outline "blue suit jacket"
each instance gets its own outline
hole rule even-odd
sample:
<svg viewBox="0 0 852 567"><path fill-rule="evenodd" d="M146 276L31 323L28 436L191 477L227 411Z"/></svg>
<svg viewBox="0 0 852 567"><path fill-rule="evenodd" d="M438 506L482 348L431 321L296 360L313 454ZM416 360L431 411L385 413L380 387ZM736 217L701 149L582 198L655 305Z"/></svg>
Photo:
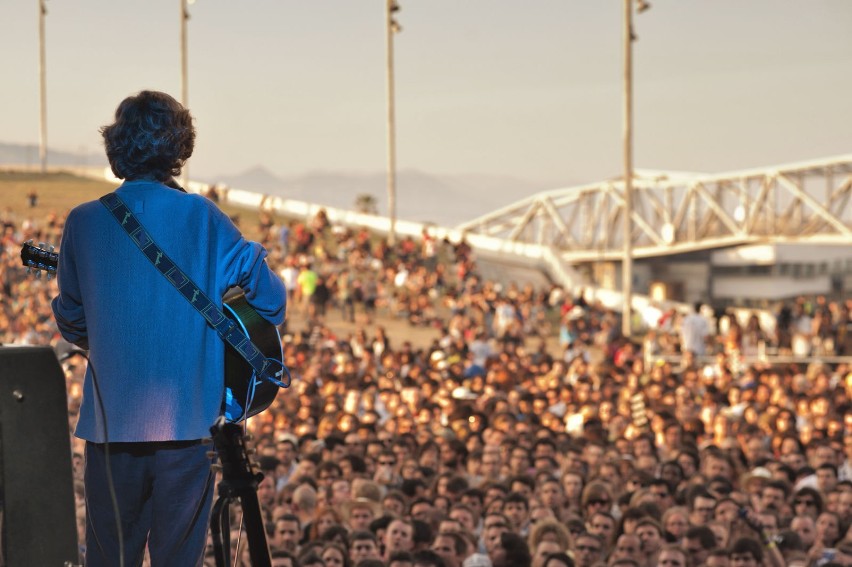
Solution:
<svg viewBox="0 0 852 567"><path fill-rule="evenodd" d="M70 342L88 349L91 363L85 378L83 400L75 435L92 442L106 442L102 416L96 400L92 377L93 369L106 414L110 442L193 440L209 436L209 428L220 413L224 387L224 342L203 318L147 259L101 203L95 200L76 207L68 216L61 241L58 277L60 295L53 300L53 310L61 335ZM242 287L250 304L267 320L277 325L285 318L286 294L283 283L265 264L266 252L261 245L245 240L229 218L207 199L149 181L126 182L116 191L163 250L210 298L220 298L232 286Z"/></svg>

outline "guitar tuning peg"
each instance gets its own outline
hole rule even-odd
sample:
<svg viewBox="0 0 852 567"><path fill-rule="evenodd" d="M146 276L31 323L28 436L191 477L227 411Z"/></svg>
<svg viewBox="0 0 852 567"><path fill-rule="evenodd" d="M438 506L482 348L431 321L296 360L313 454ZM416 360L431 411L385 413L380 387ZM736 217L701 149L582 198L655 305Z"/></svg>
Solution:
<svg viewBox="0 0 852 567"><path fill-rule="evenodd" d="M51 281L54 277L54 275L52 273L48 272L46 277L46 281Z"/></svg>
<svg viewBox="0 0 852 567"><path fill-rule="evenodd" d="M31 246L33 243L34 242L33 239L28 239L25 244L26 244Z"/></svg>
<svg viewBox="0 0 852 567"><path fill-rule="evenodd" d="M39 242L39 248L44 249L46 249L48 246L48 244L44 242Z"/></svg>
<svg viewBox="0 0 852 567"><path fill-rule="evenodd" d="M51 244L48 248L49 252L52 253L55 251L55 246Z"/></svg>
<svg viewBox="0 0 852 567"><path fill-rule="evenodd" d="M41 279L41 276L42 274L40 270L38 271L36 271L35 274L36 279Z"/></svg>

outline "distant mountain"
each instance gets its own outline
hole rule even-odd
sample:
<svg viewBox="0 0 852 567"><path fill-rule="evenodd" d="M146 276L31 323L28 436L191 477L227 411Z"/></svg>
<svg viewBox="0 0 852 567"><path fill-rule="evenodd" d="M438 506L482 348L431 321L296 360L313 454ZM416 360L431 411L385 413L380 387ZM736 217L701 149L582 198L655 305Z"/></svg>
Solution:
<svg viewBox="0 0 852 567"><path fill-rule="evenodd" d="M396 192L397 214L399 219L421 222L432 222L445 226L454 226L544 190L551 189L555 186L502 176L483 174L440 175L427 173L414 169L405 169L398 172ZM357 197L363 193L374 197L380 214L386 214L388 198L386 174L381 172L314 171L302 175L286 177L278 176L261 164L237 174L213 177L190 170L192 179L209 183L224 184L230 187L346 209L354 208ZM0 143L0 165L21 165L34 166L39 164L38 145L31 145ZM48 164L52 166L107 166L104 154L87 154L48 150Z"/></svg>
<svg viewBox="0 0 852 567"><path fill-rule="evenodd" d="M39 145L11 144L0 142L0 164L32 166L40 165ZM47 157L48 164L52 166L107 166L107 161L102 152L96 154L85 154L60 151L48 148Z"/></svg>
<svg viewBox="0 0 852 567"><path fill-rule="evenodd" d="M212 183L222 184L232 187L248 191L253 191L263 193L270 193L280 190L284 181L262 166L258 165L236 175L228 175L205 180Z"/></svg>
<svg viewBox="0 0 852 567"><path fill-rule="evenodd" d="M433 222L447 226L456 225L546 189L552 186L500 176L475 174L455 175L434 175L411 169L398 171L396 192L398 218L421 222ZM388 200L386 174L382 172L369 173L318 171L295 177L279 177L259 165L237 175L219 177L215 181L232 187L342 208L352 208L359 194L369 194L375 198L380 213L386 213Z"/></svg>

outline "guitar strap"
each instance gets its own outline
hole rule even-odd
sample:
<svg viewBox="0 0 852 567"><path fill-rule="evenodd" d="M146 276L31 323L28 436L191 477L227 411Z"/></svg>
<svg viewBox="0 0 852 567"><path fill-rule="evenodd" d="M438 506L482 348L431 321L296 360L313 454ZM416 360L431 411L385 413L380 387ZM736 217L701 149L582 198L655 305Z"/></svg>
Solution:
<svg viewBox="0 0 852 567"><path fill-rule="evenodd" d="M254 370L256 376L283 388L289 387L290 375L286 368L278 361L268 359L240 329L237 324L224 313L168 256L153 240L150 234L116 193L111 193L100 198L100 202L110 211L115 219L152 264L205 319L226 343L232 347ZM281 380L286 373L286 382Z"/></svg>

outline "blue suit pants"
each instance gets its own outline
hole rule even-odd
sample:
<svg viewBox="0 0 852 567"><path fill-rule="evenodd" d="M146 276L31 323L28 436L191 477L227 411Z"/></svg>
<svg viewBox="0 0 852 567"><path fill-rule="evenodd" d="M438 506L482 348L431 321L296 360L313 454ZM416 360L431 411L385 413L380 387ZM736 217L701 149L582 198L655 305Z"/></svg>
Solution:
<svg viewBox="0 0 852 567"><path fill-rule="evenodd" d="M198 441L109 443L109 462L121 519L126 567L136 567L142 564L146 544L149 551L152 567L192 567L202 563L209 524L209 516L215 487L207 446ZM119 547L115 515L106 474L106 454L104 445L88 442L86 448L86 464L85 475L87 518L86 545L86 567L115 567L119 565Z"/></svg>

